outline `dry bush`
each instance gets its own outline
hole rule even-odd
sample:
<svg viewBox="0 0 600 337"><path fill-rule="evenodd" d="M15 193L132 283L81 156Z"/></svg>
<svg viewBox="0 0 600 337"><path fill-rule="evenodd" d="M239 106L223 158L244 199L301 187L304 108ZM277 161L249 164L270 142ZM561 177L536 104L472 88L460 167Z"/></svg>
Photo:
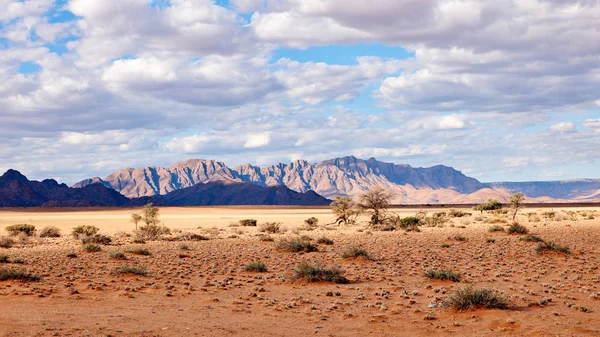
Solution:
<svg viewBox="0 0 600 337"><path fill-rule="evenodd" d="M455 218L459 218L463 217L470 216L473 214L471 213L453 209L450 209L448 212L448 217Z"/></svg>
<svg viewBox="0 0 600 337"><path fill-rule="evenodd" d="M99 234L94 234L96 235L83 237L81 240L83 245L88 244L95 244L108 245L112 242L111 238L105 235Z"/></svg>
<svg viewBox="0 0 600 337"><path fill-rule="evenodd" d="M133 274L142 276L146 276L147 274L146 267L141 266L141 267L132 266L126 265L122 265L124 266L114 268L111 273L111 275L116 276L124 274Z"/></svg>
<svg viewBox="0 0 600 337"><path fill-rule="evenodd" d="M41 276L31 273L27 272L21 269L8 269L2 268L0 271L0 281L11 280L34 281L39 281Z"/></svg>
<svg viewBox="0 0 600 337"><path fill-rule="evenodd" d="M346 248L342 254L342 258L347 259L365 258L371 261L371 257L368 252L364 249L360 247L355 246L351 246Z"/></svg>
<svg viewBox="0 0 600 337"><path fill-rule="evenodd" d="M284 239L279 242L276 247L277 250L291 252L302 252L300 251L309 252L313 252L318 251L318 248L309 242L298 239Z"/></svg>
<svg viewBox="0 0 600 337"><path fill-rule="evenodd" d="M488 232L504 232L505 230L502 226L498 225L493 225L488 228Z"/></svg>
<svg viewBox="0 0 600 337"><path fill-rule="evenodd" d="M0 247L3 248L10 248L14 245L14 241L12 238L8 237L0 237Z"/></svg>
<svg viewBox="0 0 600 337"><path fill-rule="evenodd" d="M536 246L535 251L536 253L541 254L552 251L555 252L566 254L570 254L571 252L569 248L565 246L560 245L553 242L548 242L542 241Z"/></svg>
<svg viewBox="0 0 600 337"><path fill-rule="evenodd" d="M264 233L264 232L272 234L276 234L281 232L281 223L277 222L266 222L268 223L261 224L259 228L259 231Z"/></svg>
<svg viewBox="0 0 600 337"><path fill-rule="evenodd" d="M73 238L78 239L82 237L86 237L93 236L98 233L99 229L98 227L89 225L84 225L73 228L72 233Z"/></svg>
<svg viewBox="0 0 600 337"><path fill-rule="evenodd" d="M537 223L541 221L541 219L537 213L529 213L528 216L528 221L533 223Z"/></svg>
<svg viewBox="0 0 600 337"><path fill-rule="evenodd" d="M257 226L257 220L255 219L241 219L243 220L239 220L239 224L242 226Z"/></svg>
<svg viewBox="0 0 600 337"><path fill-rule="evenodd" d="M260 262L254 262L247 264L244 268L245 271L252 272L266 272L268 271L266 266L264 263Z"/></svg>
<svg viewBox="0 0 600 337"><path fill-rule="evenodd" d="M167 235L171 233L170 229L164 225L152 224L148 224L146 225L140 226L138 230L136 231L136 235L146 240L155 240L159 239L163 235Z"/></svg>
<svg viewBox="0 0 600 337"><path fill-rule="evenodd" d="M528 233L528 229L524 226L516 222L512 223L507 230L507 233L510 234L518 234L523 235Z"/></svg>
<svg viewBox="0 0 600 337"><path fill-rule="evenodd" d="M447 270L429 270L426 272L426 276L431 279L442 280L449 280L453 282L460 282L461 276L461 274Z"/></svg>
<svg viewBox="0 0 600 337"><path fill-rule="evenodd" d="M340 270L336 268L328 268L324 267L318 263L314 264L310 264L309 262L303 262L295 268L293 278L296 279L300 279L304 280L308 282L322 282L343 283L348 283L348 279L345 278Z"/></svg>
<svg viewBox="0 0 600 337"><path fill-rule="evenodd" d="M49 226L45 227L40 231L39 236L43 238L57 238L61 236L60 229L56 227L52 226Z"/></svg>
<svg viewBox="0 0 600 337"><path fill-rule="evenodd" d="M464 310L477 308L500 309L508 309L508 300L502 295L491 289L475 289L469 286L468 287L456 289L448 298L447 303L449 306L458 310Z"/></svg>

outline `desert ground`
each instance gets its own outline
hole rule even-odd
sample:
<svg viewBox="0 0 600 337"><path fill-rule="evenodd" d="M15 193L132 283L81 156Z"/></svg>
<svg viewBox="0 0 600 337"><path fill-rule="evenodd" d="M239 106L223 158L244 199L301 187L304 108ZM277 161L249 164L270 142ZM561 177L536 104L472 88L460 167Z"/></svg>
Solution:
<svg viewBox="0 0 600 337"><path fill-rule="evenodd" d="M448 209L426 209L428 218L439 211L448 214L440 224L418 226L419 231L378 231L368 225L365 215L355 225L333 225L334 216L328 208L209 207L203 208L161 208L160 219L172 232L156 240L137 241L129 217L138 209L70 210L0 210L0 235L13 241L9 248L0 248L0 269L25 272L40 279L0 281L0 336L428 336L600 336L600 207L555 208L529 207L520 212L516 220L534 236L507 233L511 221L509 214L478 213L468 208L459 210L473 214L452 218ZM448 304L455 291L462 288L489 289L509 303L505 309L473 308L459 311ZM348 283L312 282L296 277L295 271L302 262L340 270ZM113 240L95 252L86 252L81 240L71 237L71 229L81 225L93 225ZM19 223L34 224L38 231L47 226L57 227L63 236L57 238L18 235L9 239L4 227ZM535 237L567 247L571 252L535 252L538 242L522 240ZM315 252L290 252L282 250L284 240L297 240L317 247ZM430 270L460 273L460 281L430 279L425 273ZM362 248L370 256L344 257L349 248ZM420 210L404 208L390 210L403 217L416 215ZM263 263L266 271L247 271L245 267L254 262ZM257 219L258 226L240 226L239 219ZM303 221L311 216L320 219L317 226L307 226ZM139 273L117 273L124 265ZM266 222L280 222L281 226L264 227Z"/></svg>

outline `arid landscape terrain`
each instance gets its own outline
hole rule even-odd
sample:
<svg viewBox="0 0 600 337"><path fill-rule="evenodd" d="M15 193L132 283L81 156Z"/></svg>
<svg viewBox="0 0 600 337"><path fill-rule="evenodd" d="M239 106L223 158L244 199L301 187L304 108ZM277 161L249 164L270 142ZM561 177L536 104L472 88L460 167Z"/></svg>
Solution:
<svg viewBox="0 0 600 337"><path fill-rule="evenodd" d="M23 272L32 279L0 281L0 336L7 336L431 336L600 336L600 245L600 207L556 208L528 207L519 213L517 220L530 234L509 233L510 216L501 212L481 214L470 209L426 209L427 215L447 213L439 223L418 226L418 231L376 231L368 226L366 216L350 226L333 224L334 216L329 208L257 207L217 207L211 208L160 208L160 218L172 232L158 239L136 244L130 214L140 209L32 209L0 210L0 228L7 239L6 226L22 223L35 225L38 234L12 236L11 248L0 248L0 269ZM508 303L505 309L474 308L460 311L449 306L451 295L464 287L491 289ZM71 229L81 225L93 225L113 240L95 252L87 252L83 243L71 236ZM304 262L340 271L348 282L311 282L298 276L299 266ZM457 282L428 278L426 272L449 271L458 276ZM568 251L535 252L540 240L557 244ZM55 238L39 238L39 232L46 226L56 226L63 236ZM297 252L285 251L286 244L294 240L315 248ZM402 217L418 215L419 209L391 209ZM238 220L257 219L258 226L242 226ZM318 217L318 224L308 225L303 220Z"/></svg>

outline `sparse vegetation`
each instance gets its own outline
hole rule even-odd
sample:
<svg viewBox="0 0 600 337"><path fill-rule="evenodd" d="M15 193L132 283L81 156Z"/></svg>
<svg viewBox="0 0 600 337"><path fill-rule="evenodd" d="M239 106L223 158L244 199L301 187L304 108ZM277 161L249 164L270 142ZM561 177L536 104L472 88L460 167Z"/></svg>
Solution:
<svg viewBox="0 0 600 337"><path fill-rule="evenodd" d="M495 243L496 240L492 238L489 238L485 240L487 241L485 242L490 243Z"/></svg>
<svg viewBox="0 0 600 337"><path fill-rule="evenodd" d="M346 248L342 254L343 259L348 259L352 258L353 259L360 258L364 258L370 260L371 260L371 258L368 252L364 249L360 247L356 246L351 246Z"/></svg>
<svg viewBox="0 0 600 337"><path fill-rule="evenodd" d="M144 240L155 240L159 239L163 235L170 234L170 229L165 226L152 223L151 224L147 224L139 227L138 231L136 233L138 237Z"/></svg>
<svg viewBox="0 0 600 337"><path fill-rule="evenodd" d="M373 226L378 226L384 223L386 219L386 211L391 206L392 194L381 187L375 186L359 196L359 200L358 207L363 211L371 212L371 218L369 223Z"/></svg>
<svg viewBox="0 0 600 337"><path fill-rule="evenodd" d="M130 222L134 223L135 225L135 229L137 232L138 228L138 223L142 220L142 216L138 214L134 213L132 213L130 218Z"/></svg>
<svg viewBox="0 0 600 337"><path fill-rule="evenodd" d="M8 237L0 237L0 247L3 248L10 248L14 245L14 241L12 238Z"/></svg>
<svg viewBox="0 0 600 337"><path fill-rule="evenodd" d="M151 253L148 249L144 248L136 248L132 249L126 250L127 253L136 254L138 255L149 256L151 255Z"/></svg>
<svg viewBox="0 0 600 337"><path fill-rule="evenodd" d="M497 309L508 309L508 300L496 291L491 289L475 289L469 286L457 289L448 297L447 304L451 307L458 310L464 310L480 308Z"/></svg>
<svg viewBox="0 0 600 337"><path fill-rule="evenodd" d="M39 236L43 238L57 238L61 236L60 229L56 227L52 226L49 226L45 227L40 231Z"/></svg>
<svg viewBox="0 0 600 337"><path fill-rule="evenodd" d="M329 245L333 245L334 243L334 241L330 239L325 237L322 237L317 240L318 245L319 244Z"/></svg>
<svg viewBox="0 0 600 337"><path fill-rule="evenodd" d="M453 240L462 242L467 241L467 238L461 235L455 235L453 238Z"/></svg>
<svg viewBox="0 0 600 337"><path fill-rule="evenodd" d="M66 257L71 258L77 258L78 256L75 252L71 252L67 254Z"/></svg>
<svg viewBox="0 0 600 337"><path fill-rule="evenodd" d="M243 220L239 220L239 224L242 226L257 226L257 220L255 219L241 219Z"/></svg>
<svg viewBox="0 0 600 337"><path fill-rule="evenodd" d="M126 258L125 254L122 252L114 252L110 254L110 257L114 259L125 260Z"/></svg>
<svg viewBox="0 0 600 337"><path fill-rule="evenodd" d="M339 224L349 225L355 223L356 219L360 213L360 211L352 198L343 196L336 196L330 206L332 210L336 217L336 223Z"/></svg>
<svg viewBox="0 0 600 337"><path fill-rule="evenodd" d="M82 238L83 237L88 237L96 235L98 233L99 229L98 227L90 225L83 225L73 228L72 233L71 233L73 238L78 239Z"/></svg>
<svg viewBox="0 0 600 337"><path fill-rule="evenodd" d="M440 246L443 248L448 248L451 246L447 243L444 243Z"/></svg>
<svg viewBox="0 0 600 337"><path fill-rule="evenodd" d="M426 272L426 276L431 279L442 280L448 280L454 282L460 282L461 276L461 274L447 270L429 270Z"/></svg>
<svg viewBox="0 0 600 337"><path fill-rule="evenodd" d="M27 236L32 236L36 233L36 229L34 225L26 224L16 224L14 225L8 226L4 229L9 233L10 236L16 236L22 233L23 233Z"/></svg>
<svg viewBox="0 0 600 337"><path fill-rule="evenodd" d="M514 222L517 215L520 210L524 207L523 203L525 199L525 195L522 193L518 192L511 195L509 199L509 205L512 212L512 221Z"/></svg>
<svg viewBox="0 0 600 337"><path fill-rule="evenodd" d="M265 264L261 262L253 262L248 264L244 267L245 272L246 271L251 272L267 272L267 268Z"/></svg>
<svg viewBox="0 0 600 337"><path fill-rule="evenodd" d="M298 252L302 251L307 252L313 252L318 251L318 248L310 243L310 242L298 239L285 239L280 241L277 245L277 250L291 252Z"/></svg>
<svg viewBox="0 0 600 337"><path fill-rule="evenodd" d="M189 246L185 244L181 244L179 247L179 249L184 250L191 250Z"/></svg>
<svg viewBox="0 0 600 337"><path fill-rule="evenodd" d="M536 246L535 251L536 253L541 254L548 252L556 252L566 254L570 254L571 252L569 248L565 246L563 246L553 242L549 242L543 241Z"/></svg>
<svg viewBox="0 0 600 337"><path fill-rule="evenodd" d="M316 228L317 227L319 222L318 218L314 217L307 218L309 219L304 220L304 222L307 228L312 229Z"/></svg>
<svg viewBox="0 0 600 337"><path fill-rule="evenodd" d="M112 242L111 238L105 235L99 234L94 234L96 235L83 237L81 240L83 244L93 244L108 245Z"/></svg>
<svg viewBox="0 0 600 337"><path fill-rule="evenodd" d="M0 263L10 263L9 258L9 256L7 255L0 255Z"/></svg>
<svg viewBox="0 0 600 337"><path fill-rule="evenodd" d="M83 246L83 250L87 252L98 252L102 250L101 246L94 244L86 244Z"/></svg>
<svg viewBox="0 0 600 337"><path fill-rule="evenodd" d="M503 232L505 231L504 227L503 227L499 225L493 225L488 228L488 232Z"/></svg>
<svg viewBox="0 0 600 337"><path fill-rule="evenodd" d="M489 199L487 203L481 204L474 207L475 212L476 211L480 211L480 213L491 211L498 210L502 208L502 204L498 201L494 199Z"/></svg>
<svg viewBox="0 0 600 337"><path fill-rule="evenodd" d="M117 267L112 270L111 275L116 276L124 274L133 274L142 276L146 276L147 275L147 271L145 267L139 267L126 265L122 265L124 266Z"/></svg>
<svg viewBox="0 0 600 337"><path fill-rule="evenodd" d="M520 223L513 222L515 223L511 224L507 230L507 233L510 234L516 234L523 235L528 233L528 229L524 226L519 224Z"/></svg>
<svg viewBox="0 0 600 337"><path fill-rule="evenodd" d="M281 223L277 222L266 222L268 223L261 224L259 228L259 232L264 232L272 234L276 234L281 232Z"/></svg>
<svg viewBox="0 0 600 337"><path fill-rule="evenodd" d="M11 280L34 281L40 281L40 276L36 274L31 273L21 269L5 268L0 268L0 281Z"/></svg>
<svg viewBox="0 0 600 337"><path fill-rule="evenodd" d="M348 283L348 279L345 278L340 270L336 268L328 268L324 267L318 263L314 264L305 261L298 265L294 270L294 279L300 279L304 280L308 282L321 282L344 283Z"/></svg>
<svg viewBox="0 0 600 337"><path fill-rule="evenodd" d="M458 210L454 209L450 209L448 212L448 217L455 218L459 218L469 216L473 215L471 213Z"/></svg>
<svg viewBox="0 0 600 337"><path fill-rule="evenodd" d="M544 241L541 237L531 234L529 234L525 236L520 238L521 241L530 242L544 242Z"/></svg>

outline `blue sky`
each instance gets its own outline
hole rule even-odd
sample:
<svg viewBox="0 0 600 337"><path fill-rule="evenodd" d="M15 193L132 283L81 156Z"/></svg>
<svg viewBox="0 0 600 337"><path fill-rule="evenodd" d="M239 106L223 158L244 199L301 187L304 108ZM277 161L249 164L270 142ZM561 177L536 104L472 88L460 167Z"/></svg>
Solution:
<svg viewBox="0 0 600 337"><path fill-rule="evenodd" d="M592 2L514 2L509 6L496 2L435 0L430 2L381 0L350 5L342 0L217 0L123 0L118 2L86 0L26 0L1 3L0 17L0 118L0 169L17 168L32 178L54 177L69 184L91 176L104 176L123 167L164 166L190 158L218 159L230 165L245 163L268 165L302 158L313 162L349 155L417 166L448 165L482 181L511 181L599 178L597 171L600 128L600 65L598 44L577 41L600 41L600 5ZM547 41L552 41L561 53L547 53Z"/></svg>

